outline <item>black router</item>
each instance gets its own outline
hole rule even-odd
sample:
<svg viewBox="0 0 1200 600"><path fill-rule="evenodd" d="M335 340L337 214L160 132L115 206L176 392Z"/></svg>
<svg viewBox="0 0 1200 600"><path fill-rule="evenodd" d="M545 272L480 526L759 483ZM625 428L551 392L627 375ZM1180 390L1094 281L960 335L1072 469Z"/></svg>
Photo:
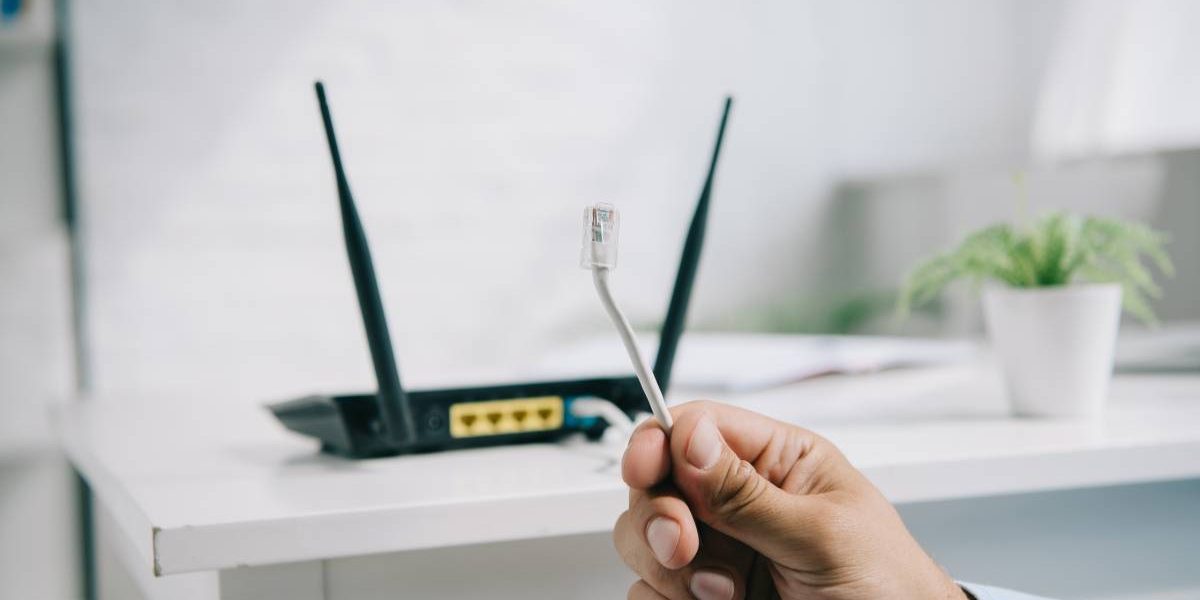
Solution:
<svg viewBox="0 0 1200 600"><path fill-rule="evenodd" d="M648 410L648 402L635 375L448 389L406 391L401 384L367 241L342 164L323 85L317 81L315 87L336 178L344 237L378 386L377 394L314 395L270 405L270 409L286 428L320 440L322 451L357 458L551 440L581 431L593 437L602 433L606 424L594 418L578 418L571 414L570 403L579 398L607 399L629 415ZM703 243L714 175L732 99L726 98L707 175L688 231L660 339L653 372L664 391L668 388L675 352L685 326L685 318Z"/></svg>

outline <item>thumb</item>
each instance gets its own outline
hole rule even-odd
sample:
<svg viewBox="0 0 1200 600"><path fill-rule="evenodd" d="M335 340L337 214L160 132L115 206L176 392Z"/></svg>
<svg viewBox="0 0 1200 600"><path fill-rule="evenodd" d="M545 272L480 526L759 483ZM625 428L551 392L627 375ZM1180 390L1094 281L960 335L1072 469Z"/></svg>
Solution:
<svg viewBox="0 0 1200 600"><path fill-rule="evenodd" d="M808 511L804 505L810 499L785 492L757 471L753 465L740 457L726 442L711 416L702 411L684 414L675 422L670 439L674 480L698 519L768 556L778 556L796 544L789 533Z"/></svg>

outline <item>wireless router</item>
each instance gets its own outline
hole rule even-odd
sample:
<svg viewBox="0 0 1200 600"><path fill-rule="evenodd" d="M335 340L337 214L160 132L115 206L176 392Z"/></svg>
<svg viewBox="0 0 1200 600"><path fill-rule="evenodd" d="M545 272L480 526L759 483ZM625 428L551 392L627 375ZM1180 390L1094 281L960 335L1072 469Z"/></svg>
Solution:
<svg viewBox="0 0 1200 600"><path fill-rule="evenodd" d="M600 398L611 402L630 416L648 410L648 401L636 376L607 377L449 389L406 391L401 384L367 241L343 167L323 84L317 81L315 88L336 178L344 238L378 387L377 394L314 395L270 405L271 410L286 428L319 440L323 451L360 459L408 453L553 440L575 431L598 437L606 425L596 418L576 418L569 409L572 402L582 399ZM726 98L707 174L688 232L661 334L653 373L664 392L669 386L672 364L685 324L686 313L702 248L713 182L732 99Z"/></svg>

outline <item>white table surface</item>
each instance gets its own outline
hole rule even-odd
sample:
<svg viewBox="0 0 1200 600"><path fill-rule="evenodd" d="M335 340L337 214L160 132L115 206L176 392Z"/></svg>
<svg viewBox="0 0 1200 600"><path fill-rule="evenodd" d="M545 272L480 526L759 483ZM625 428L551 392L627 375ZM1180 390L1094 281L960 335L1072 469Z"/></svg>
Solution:
<svg viewBox="0 0 1200 600"><path fill-rule="evenodd" d="M95 398L55 409L59 440L148 569L159 575L609 530L627 497L615 466L621 445L576 441L357 461L319 455L311 442L285 431L262 406L125 398ZM888 372L865 376L831 377L725 400L816 429L839 445L893 501L901 503L1200 477L1200 376L1123 376L1114 380L1111 406L1102 419L1091 421L1008 419L997 380L990 368L975 366Z"/></svg>

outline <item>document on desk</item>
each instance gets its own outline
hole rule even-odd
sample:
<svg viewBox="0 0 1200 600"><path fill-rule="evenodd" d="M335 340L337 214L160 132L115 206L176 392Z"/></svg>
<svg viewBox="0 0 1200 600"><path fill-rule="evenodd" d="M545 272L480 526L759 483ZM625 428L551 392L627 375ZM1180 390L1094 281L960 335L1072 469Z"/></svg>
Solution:
<svg viewBox="0 0 1200 600"><path fill-rule="evenodd" d="M1116 372L1133 373L1183 373L1200 371L1200 321L1167 323L1159 328L1147 329L1134 328L1121 332L1116 347L1115 366Z"/></svg>
<svg viewBox="0 0 1200 600"><path fill-rule="evenodd" d="M770 388L822 375L862 373L894 368L953 364L971 361L979 357L980 345L971 341L875 336L796 335L739 333L687 333L682 340L674 369L673 385L688 389L721 392L746 392ZM548 376L612 375L628 371L628 366L619 341L614 336L599 336L568 345L553 353L540 363L539 373ZM648 334L645 338L648 356L654 356L657 340Z"/></svg>

